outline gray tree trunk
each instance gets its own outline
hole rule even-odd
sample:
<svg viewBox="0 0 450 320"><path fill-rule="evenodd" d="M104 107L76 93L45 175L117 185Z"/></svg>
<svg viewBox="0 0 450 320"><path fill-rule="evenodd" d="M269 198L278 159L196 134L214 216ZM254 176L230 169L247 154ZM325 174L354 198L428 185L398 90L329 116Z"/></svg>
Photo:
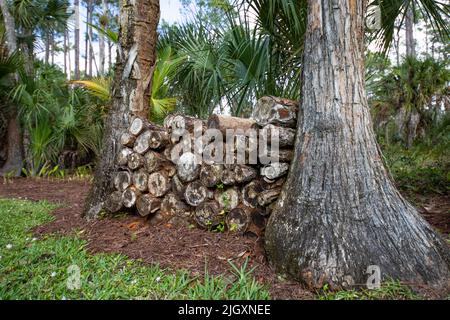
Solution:
<svg viewBox="0 0 450 320"><path fill-rule="evenodd" d="M106 120L102 154L100 162L97 166L94 183L90 191L85 207L85 215L89 218L96 218L103 208L108 195L112 192L111 182L117 170L115 159L120 150L120 139L122 135L128 128L134 116L145 118L148 116L148 108L151 91L151 82L156 56L157 30L160 14L159 0L126 0L121 3L119 24L120 24L119 46L113 88L113 104Z"/></svg>
<svg viewBox="0 0 450 320"><path fill-rule="evenodd" d="M23 151L22 138L19 120L17 110L14 106L7 116L7 124L6 145L2 146L2 147L6 148L6 160L4 164L0 169L0 176L12 174L15 176L20 176L23 164ZM10 13L7 4L5 0L0 0L0 7L4 22L6 32L8 53L10 55L17 50L17 40L15 28L15 23L14 19Z"/></svg>
<svg viewBox="0 0 450 320"><path fill-rule="evenodd" d="M414 36L414 10L412 2L408 7L405 18L406 40L406 56L412 57L416 57L415 41Z"/></svg>
<svg viewBox="0 0 450 320"><path fill-rule="evenodd" d="M74 76L75 80L79 80L80 78L80 11L79 13L80 5L80 0L74 0L75 12L75 19L74 50Z"/></svg>
<svg viewBox="0 0 450 320"><path fill-rule="evenodd" d="M99 70L100 76L104 76L105 72L105 37L103 34L99 34ZM102 16L106 17L107 15L107 5L106 0L102 0ZM102 28L105 28L105 25L101 25Z"/></svg>
<svg viewBox="0 0 450 320"><path fill-rule="evenodd" d="M417 284L425 284L438 289L448 288L449 284L450 253L448 245L423 219L413 207L399 194L384 167L373 129L365 90L364 71L364 31L365 1L355 0L309 0L308 28L306 34L303 70L302 105L294 158L288 179L268 224L266 234L266 248L269 259L277 270L305 283L309 288L320 288L327 283L332 288L355 287L366 284L369 276L366 272L369 266L380 266L383 281L390 278Z"/></svg>
<svg viewBox="0 0 450 320"><path fill-rule="evenodd" d="M6 32L7 42L8 40L7 46L9 53L10 54L11 54L17 50L17 40L15 28L15 23L14 19L10 13L7 5L6 0L0 0L0 7L2 14L4 22Z"/></svg>

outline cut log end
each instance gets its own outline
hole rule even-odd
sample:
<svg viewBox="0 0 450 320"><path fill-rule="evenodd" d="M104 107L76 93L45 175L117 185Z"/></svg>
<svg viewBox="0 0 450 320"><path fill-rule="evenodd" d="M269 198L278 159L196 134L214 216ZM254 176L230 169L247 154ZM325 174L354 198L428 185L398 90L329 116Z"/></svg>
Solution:
<svg viewBox="0 0 450 320"><path fill-rule="evenodd" d="M224 216L225 212L221 208L220 204L215 201L209 201L203 203L196 208L194 218L198 226L204 229L208 229L209 230L218 225L224 220Z"/></svg>

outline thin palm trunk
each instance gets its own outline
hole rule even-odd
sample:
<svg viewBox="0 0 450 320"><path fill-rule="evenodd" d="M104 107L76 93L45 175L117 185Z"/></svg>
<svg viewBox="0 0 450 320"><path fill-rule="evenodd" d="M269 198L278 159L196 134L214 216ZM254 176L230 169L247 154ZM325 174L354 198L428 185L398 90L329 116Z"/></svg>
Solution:
<svg viewBox="0 0 450 320"><path fill-rule="evenodd" d="M74 2L75 8L75 21L74 48L74 78L77 80L81 79L80 78L80 13L79 8L80 10L80 5L79 0L75 0Z"/></svg>
<svg viewBox="0 0 450 320"><path fill-rule="evenodd" d="M406 56L415 57L416 57L415 41L414 36L414 9L412 3L408 7L405 19L406 37Z"/></svg>
<svg viewBox="0 0 450 320"><path fill-rule="evenodd" d="M7 129L6 144L4 140L0 142L0 149L6 149L6 160L4 164L0 169L0 176L7 175L20 176L23 164L23 152L22 137L18 115L17 108L12 106L11 110L7 116L8 120ZM6 32L8 53L10 55L16 52L17 48L17 38L15 28L15 23L14 19L9 11L7 4L5 0L0 0L0 7L2 14ZM17 74L16 79L17 81Z"/></svg>
<svg viewBox="0 0 450 320"><path fill-rule="evenodd" d="M64 72L67 76L68 73L67 68L67 40L66 31L64 31L63 36L63 42L64 64Z"/></svg>
<svg viewBox="0 0 450 320"><path fill-rule="evenodd" d="M92 26L93 18L93 10L94 6L93 4L93 0L89 0L88 5L88 10L89 14L88 15L88 26L87 33L88 37L89 53L89 61L88 65L89 71L88 70L89 77L93 77L93 65L94 53L93 49L92 40L93 34L91 24Z"/></svg>
<svg viewBox="0 0 450 320"><path fill-rule="evenodd" d="M99 72L101 76L103 76L105 72L105 38L103 34L99 34ZM105 19L107 15L107 5L106 0L102 0L102 11L103 11L102 15L102 19ZM102 28L106 28L106 24L101 24Z"/></svg>

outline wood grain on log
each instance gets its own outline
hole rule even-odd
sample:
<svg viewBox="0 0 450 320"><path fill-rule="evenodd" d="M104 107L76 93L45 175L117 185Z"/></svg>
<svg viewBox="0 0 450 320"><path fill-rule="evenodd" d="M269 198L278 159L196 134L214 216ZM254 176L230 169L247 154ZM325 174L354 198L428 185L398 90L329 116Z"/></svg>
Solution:
<svg viewBox="0 0 450 320"><path fill-rule="evenodd" d="M245 133L248 129L252 129L255 124L255 120L251 119L233 117L229 116L219 115L212 115L208 120L207 127L210 129L216 129L220 130L225 137L227 129L236 130L243 130Z"/></svg>
<svg viewBox="0 0 450 320"><path fill-rule="evenodd" d="M287 174L289 170L289 164L287 163L274 163L265 167L261 168L261 175L270 180L274 180L279 178Z"/></svg>
<svg viewBox="0 0 450 320"><path fill-rule="evenodd" d="M278 138L278 146L282 148L285 147L292 147L295 143L296 133L295 129L276 126L272 124L267 124L269 125L264 126L260 132L260 136L268 141L269 144L272 144L272 135Z"/></svg>
<svg viewBox="0 0 450 320"><path fill-rule="evenodd" d="M128 167L132 170L137 170L141 168L144 164L144 160L143 156L137 153L133 153L128 156Z"/></svg>
<svg viewBox="0 0 450 320"><path fill-rule="evenodd" d="M281 192L282 188L278 187L279 188L275 188L267 190L266 190L258 194L257 199L258 203L261 207L265 207L269 205L277 200Z"/></svg>
<svg viewBox="0 0 450 320"><path fill-rule="evenodd" d="M221 182L223 171L223 165L204 165L201 167L200 174L200 180L202 184L206 187L211 188L213 188L220 184Z"/></svg>
<svg viewBox="0 0 450 320"><path fill-rule="evenodd" d="M114 185L115 189L122 192L126 190L131 184L132 182L131 174L129 172L125 171L121 171L117 173L114 178Z"/></svg>
<svg viewBox="0 0 450 320"><path fill-rule="evenodd" d="M154 150L158 150L166 146L169 142L169 134L165 131L151 130L149 136L149 147Z"/></svg>
<svg viewBox="0 0 450 320"><path fill-rule="evenodd" d="M116 213L123 209L122 195L123 191L115 191L107 197L106 201L104 206L106 211L109 213Z"/></svg>
<svg viewBox="0 0 450 320"><path fill-rule="evenodd" d="M299 109L299 104L295 101L268 96L260 99L255 107L253 112L252 117L260 126L264 126L268 124L273 124L288 127L295 128L297 123L297 116Z"/></svg>
<svg viewBox="0 0 450 320"><path fill-rule="evenodd" d="M226 217L226 224L229 231L232 232L242 233L246 232L248 228L251 221L251 212L252 212L251 208L242 205L230 211Z"/></svg>
<svg viewBox="0 0 450 320"><path fill-rule="evenodd" d="M143 154L147 152L150 148L150 143L151 133L150 131L146 131L139 135L135 141L134 148L134 152L141 154Z"/></svg>
<svg viewBox="0 0 450 320"><path fill-rule="evenodd" d="M124 146L132 148L133 147L136 140L136 137L128 132L126 132L122 134L120 139L120 143Z"/></svg>
<svg viewBox="0 0 450 320"><path fill-rule="evenodd" d="M198 226L204 229L210 229L220 224L224 219L224 212L221 208L220 204L215 201L208 201L203 203L195 209L194 219Z"/></svg>
<svg viewBox="0 0 450 320"><path fill-rule="evenodd" d="M162 201L160 198L157 198L149 194L144 194L140 196L139 196L136 202L136 207L139 213L142 217L145 217L160 210Z"/></svg>
<svg viewBox="0 0 450 320"><path fill-rule="evenodd" d="M171 184L172 184L171 189L173 193L181 199L184 199L184 195L186 190L186 186L176 174L172 179Z"/></svg>
<svg viewBox="0 0 450 320"><path fill-rule="evenodd" d="M148 151L144 156L144 163L147 173L154 173L154 172L162 170L164 167L169 166L170 163L164 156L157 152L153 151Z"/></svg>
<svg viewBox="0 0 450 320"><path fill-rule="evenodd" d="M200 181L195 181L190 183L189 183L186 188L184 195L184 198L188 204L194 207L198 206L202 203L207 200L208 196L208 189L204 186L202 185Z"/></svg>
<svg viewBox="0 0 450 320"><path fill-rule="evenodd" d="M153 173L148 176L148 187L149 191L153 196L157 197L161 197L165 195L170 189L171 186L170 179L165 172L161 171Z"/></svg>
<svg viewBox="0 0 450 320"><path fill-rule="evenodd" d="M117 154L116 159L116 161L117 165L123 167L123 166L127 166L128 162L128 158L133 152L133 150L129 148L124 148Z"/></svg>
<svg viewBox="0 0 450 320"><path fill-rule="evenodd" d="M145 129L145 121L142 119L138 117L136 117L132 122L130 126L129 131L132 135L137 136Z"/></svg>
<svg viewBox="0 0 450 320"><path fill-rule="evenodd" d="M180 217L185 219L189 219L191 217L192 213L192 209L185 203L178 198L175 194L171 193L170 193L165 196L161 205L161 213L168 217L173 217L175 216Z"/></svg>
<svg viewBox="0 0 450 320"><path fill-rule="evenodd" d="M246 185L242 190L242 199L244 204L250 207L255 208L258 206L258 202L257 198L260 193L264 191L264 183L258 180L255 180Z"/></svg>
<svg viewBox="0 0 450 320"><path fill-rule="evenodd" d="M252 167L244 165L237 165L234 169L234 178L236 183L240 184L249 182L256 178L258 174L257 170Z"/></svg>
<svg viewBox="0 0 450 320"><path fill-rule="evenodd" d="M143 169L133 173L132 178L133 185L139 190L139 191L144 192L148 190L148 176L147 172Z"/></svg>
<svg viewBox="0 0 450 320"><path fill-rule="evenodd" d="M195 129L196 129L195 125L202 123L198 127L199 132L197 134L202 134L205 128L205 122L197 118L182 115L178 114L174 114L166 117L164 121L164 127L169 131L171 143L175 144L180 141L184 134L195 134Z"/></svg>
<svg viewBox="0 0 450 320"><path fill-rule="evenodd" d="M179 159L177 165L177 173L182 182L191 182L198 178L201 169L199 161L193 153L184 153Z"/></svg>
<svg viewBox="0 0 450 320"><path fill-rule="evenodd" d="M281 163L289 163L293 160L294 154L293 150L285 149L281 149L276 152L277 151L270 151L263 157L269 157L272 161L274 163L280 162Z"/></svg>
<svg viewBox="0 0 450 320"><path fill-rule="evenodd" d="M236 183L236 176L235 171L236 165L232 165L226 164L225 166L224 164L224 169L222 173L222 177L221 180L224 185L228 186L235 185Z"/></svg>
<svg viewBox="0 0 450 320"><path fill-rule="evenodd" d="M237 188L229 188L225 190L216 190L214 194L214 198L220 205L227 212L235 208L239 205L240 198L239 191Z"/></svg>
<svg viewBox="0 0 450 320"><path fill-rule="evenodd" d="M122 194L122 199L123 205L127 208L131 208L135 206L138 197L139 197L141 193L134 187L129 187L129 188L125 190Z"/></svg>

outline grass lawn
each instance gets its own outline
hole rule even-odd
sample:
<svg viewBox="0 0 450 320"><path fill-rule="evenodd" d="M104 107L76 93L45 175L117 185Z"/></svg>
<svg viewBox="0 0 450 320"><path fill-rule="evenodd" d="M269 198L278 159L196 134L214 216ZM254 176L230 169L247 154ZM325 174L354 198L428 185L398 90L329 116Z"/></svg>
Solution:
<svg viewBox="0 0 450 320"><path fill-rule="evenodd" d="M52 220L50 213L56 207L48 202L34 202L18 200L0 200L0 299L203 299L269 299L268 290L255 281L251 274L251 270L246 270L245 266L240 269L230 264L235 276L231 278L206 276L200 279L190 276L186 270L173 271L163 269L157 266L148 266L119 254L91 254L86 251L86 241L76 236L69 237L49 236L43 239L34 239L29 229ZM77 275L78 270L80 276L77 282Z"/></svg>

